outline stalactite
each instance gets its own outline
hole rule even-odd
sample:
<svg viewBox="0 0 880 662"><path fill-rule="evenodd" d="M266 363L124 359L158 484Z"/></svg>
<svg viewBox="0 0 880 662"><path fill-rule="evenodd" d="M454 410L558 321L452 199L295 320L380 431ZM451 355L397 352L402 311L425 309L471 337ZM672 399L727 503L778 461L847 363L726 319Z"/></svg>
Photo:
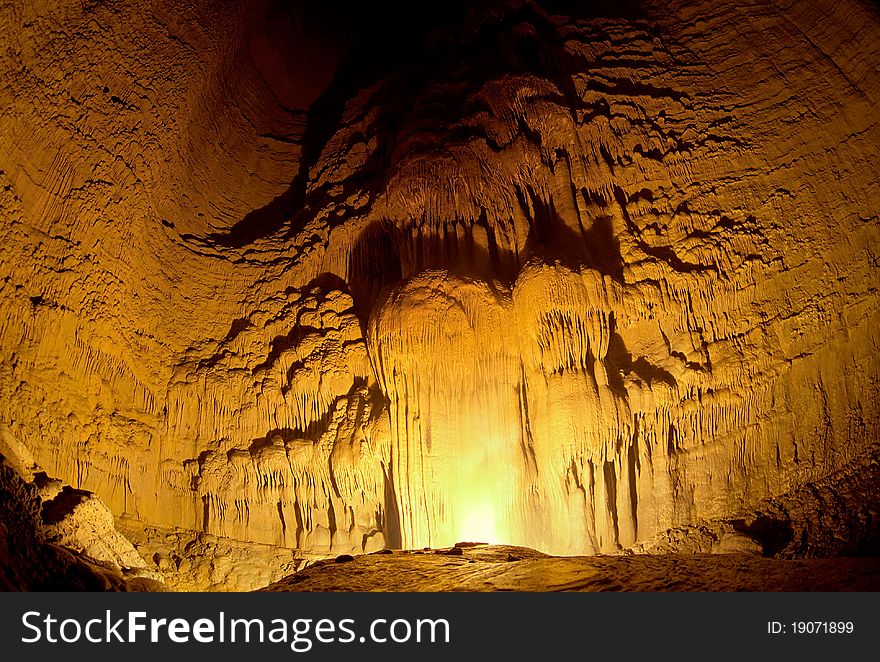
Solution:
<svg viewBox="0 0 880 662"><path fill-rule="evenodd" d="M228 540L313 555L370 551L390 543L420 547L485 536L562 553L615 552L701 518L722 516L837 471L876 437L878 362L876 127L877 18L856 3L813 0L770 13L726 2L677 5L644 20L555 18L524 5L511 23L493 22L502 38L517 24L536 26L535 62L512 47L496 48L495 33L461 34L461 58L444 58L428 49L399 70L323 98L333 112L307 112L313 100L259 58L299 63L298 38L251 46L261 18L174 5L149 12L188 13L183 25L209 25L189 42L163 29L122 20L130 6L69 8L70 29L52 12L34 12L27 53L1 52L0 64L10 64L10 111L0 118L0 417L50 472L98 494L118 516L163 530L183 527L202 540ZM60 67L68 63L83 75L59 94ZM114 52L112 71L90 66L100 48ZM0 11L0 34L19 26ZM143 56L146 42L163 54L160 62ZM336 64L312 72L326 84ZM218 49L213 33L235 43Z"/></svg>

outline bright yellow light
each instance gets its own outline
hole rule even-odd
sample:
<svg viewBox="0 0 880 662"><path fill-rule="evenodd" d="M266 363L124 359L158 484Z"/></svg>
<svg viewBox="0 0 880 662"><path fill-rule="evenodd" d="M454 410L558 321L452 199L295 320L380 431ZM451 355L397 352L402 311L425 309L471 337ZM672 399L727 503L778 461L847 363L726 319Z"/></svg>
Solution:
<svg viewBox="0 0 880 662"><path fill-rule="evenodd" d="M503 460L505 447L503 435L483 434L469 438L467 443L460 445L456 456L457 462L453 469L454 476L447 489L447 503L453 514L446 535L452 535L455 542L480 542L492 544L510 544L508 491L512 485L508 463Z"/></svg>
<svg viewBox="0 0 880 662"><path fill-rule="evenodd" d="M494 509L490 503L482 503L470 507L461 519L457 534L457 541L496 543L500 542L496 526L496 521Z"/></svg>

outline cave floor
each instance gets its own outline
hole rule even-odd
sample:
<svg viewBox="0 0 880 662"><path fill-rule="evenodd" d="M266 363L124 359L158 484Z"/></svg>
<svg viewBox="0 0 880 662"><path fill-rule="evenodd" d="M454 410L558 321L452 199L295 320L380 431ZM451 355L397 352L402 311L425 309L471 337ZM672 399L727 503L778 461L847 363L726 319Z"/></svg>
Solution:
<svg viewBox="0 0 880 662"><path fill-rule="evenodd" d="M466 591L471 592L490 591L880 591L880 558L852 557L788 560L773 559L743 554L708 555L676 554L657 555L554 557L527 548L498 545L474 545L438 550L380 552L361 556L322 560L263 589L267 591L402 591L407 592Z"/></svg>

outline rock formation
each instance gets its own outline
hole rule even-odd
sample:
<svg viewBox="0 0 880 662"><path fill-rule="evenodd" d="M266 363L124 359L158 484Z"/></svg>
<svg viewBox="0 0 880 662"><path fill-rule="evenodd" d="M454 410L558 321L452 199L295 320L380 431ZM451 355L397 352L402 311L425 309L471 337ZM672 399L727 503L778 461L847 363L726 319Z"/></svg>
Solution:
<svg viewBox="0 0 880 662"><path fill-rule="evenodd" d="M60 480L47 477L34 462L26 448L14 438L6 427L0 423L0 553L0 590L166 590L160 576L146 569L147 564L128 540L115 529L113 514L94 494L62 484Z"/></svg>
<svg viewBox="0 0 880 662"><path fill-rule="evenodd" d="M876 492L858 491L863 517L850 522L836 498L781 506L779 499L816 483L836 495L835 479L858 465L876 473L880 370L877 280L880 116L880 16L870 2L681 0L583 8L552 2L454 3L438 17L347 15L288 2L102 3L15 0L0 7L0 420L48 474L100 497L150 566L179 588L257 588L325 555L452 544L466 538L528 546L557 555L668 548L676 532L718 521L709 547L736 530L729 522L760 510L774 521L802 512L797 554L867 551L858 541L876 541ZM853 544L833 546L819 521L839 521Z"/></svg>
<svg viewBox="0 0 880 662"><path fill-rule="evenodd" d="M363 555L340 564L330 560L319 561L305 570L265 587L264 592L365 591L421 592L464 591L491 592L499 591L584 592L620 591L876 591L880 586L877 559L855 558L842 562L832 558L789 560L769 559L754 555L665 554L613 555L582 557L554 557L523 547L481 544L477 546Z"/></svg>

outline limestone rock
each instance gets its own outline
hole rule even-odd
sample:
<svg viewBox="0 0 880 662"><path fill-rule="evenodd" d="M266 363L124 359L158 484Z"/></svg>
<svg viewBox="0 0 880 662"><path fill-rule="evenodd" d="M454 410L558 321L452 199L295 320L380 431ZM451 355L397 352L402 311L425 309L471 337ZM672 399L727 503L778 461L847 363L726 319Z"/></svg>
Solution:
<svg viewBox="0 0 880 662"><path fill-rule="evenodd" d="M880 457L880 449L873 447L837 472L755 504L752 509L736 512L730 517L702 521L669 529L635 545L628 552L656 554L702 554L727 551L754 553L781 558L801 558L862 555L876 556L880 550L880 536L876 525L877 515L880 510L880 475L876 470Z"/></svg>
<svg viewBox="0 0 880 662"><path fill-rule="evenodd" d="M18 442L5 426L0 426L0 487L4 491L3 536L0 560L6 568L6 589L63 587L69 582L62 576L72 569L74 576L68 585L77 586L76 574L80 575L81 588L123 590L164 590L160 574L147 570L146 563L127 539L116 530L114 518L109 509L93 493L74 489L58 480L47 477L33 461L25 446ZM139 580L128 587L128 581Z"/></svg>
<svg viewBox="0 0 880 662"><path fill-rule="evenodd" d="M146 567L146 563L129 541L116 531L113 515L105 505L91 493L65 486L52 500L42 500L42 511L43 531L47 541L81 552L91 558L113 564L121 569L142 569Z"/></svg>
<svg viewBox="0 0 880 662"><path fill-rule="evenodd" d="M745 554L759 556L763 556L763 548L761 544L750 537L741 533L734 532L732 533L724 533L715 545L712 546L712 553L719 554Z"/></svg>
<svg viewBox="0 0 880 662"><path fill-rule="evenodd" d="M246 591L254 590L308 566L316 557L310 554L272 545L237 540L185 529L146 526L140 521L122 518L116 526L129 539L146 562L147 571L160 574L166 586L173 591Z"/></svg>
<svg viewBox="0 0 880 662"><path fill-rule="evenodd" d="M164 585L147 576L123 575L119 568L103 563L65 547L50 543L46 538L40 515L40 501L34 484L25 481L0 452L0 570L0 590L7 591L64 590L117 591L164 590Z"/></svg>
<svg viewBox="0 0 880 662"><path fill-rule="evenodd" d="M742 5L732 0L648 0L632 13L562 16L534 2L479 3L424 40L428 25L413 25L396 59L328 24L349 19L300 3L12 1L0 6L0 427L32 456L15 469L29 483L34 463L75 490L91 492L124 522L150 568L173 567L179 587L256 588L320 556L367 553L389 547L444 548L463 538L522 545L557 554L615 553L643 547L662 535L763 511L769 520L806 522L816 549L858 551L871 541L877 514L868 504L847 515L833 483L820 498L800 489L846 475L877 444L880 407L880 305L876 285L880 170L875 157L880 139L880 23L874 6L854 0ZM132 550L99 539L111 522L90 497L68 504L81 547L125 565ZM722 545L714 528L692 546ZM235 579L252 550L256 570ZM60 485L42 483L47 501Z"/></svg>
<svg viewBox="0 0 880 662"><path fill-rule="evenodd" d="M338 565L322 560L307 569L262 588L267 592L334 591L465 591L482 592L505 591L767 591L803 591L876 590L880 584L880 562L875 558L787 560L769 559L744 554L710 555L639 555L627 556L555 557L520 547L494 545L465 549L459 557L405 552L390 556L368 555L356 558L356 563Z"/></svg>

